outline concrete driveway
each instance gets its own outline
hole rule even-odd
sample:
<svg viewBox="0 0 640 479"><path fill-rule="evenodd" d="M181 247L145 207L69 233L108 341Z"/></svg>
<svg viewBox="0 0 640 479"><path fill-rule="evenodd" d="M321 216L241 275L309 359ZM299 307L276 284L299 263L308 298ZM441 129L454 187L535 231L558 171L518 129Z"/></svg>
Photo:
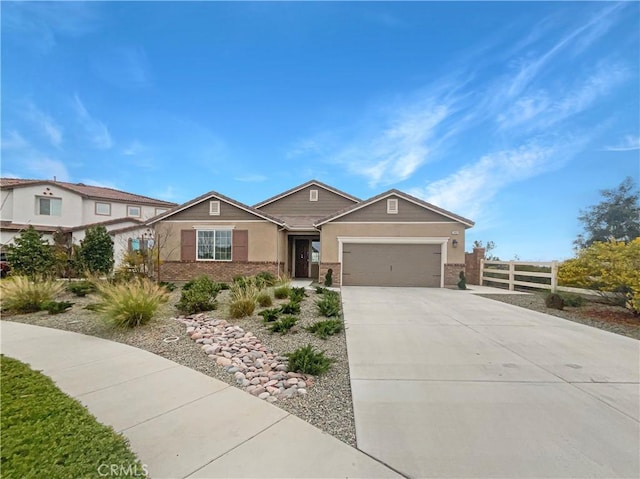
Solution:
<svg viewBox="0 0 640 479"><path fill-rule="evenodd" d="M409 477L485 477L490 478L555 477L640 477L640 341L477 296L468 291L416 288L342 287L358 447Z"/></svg>

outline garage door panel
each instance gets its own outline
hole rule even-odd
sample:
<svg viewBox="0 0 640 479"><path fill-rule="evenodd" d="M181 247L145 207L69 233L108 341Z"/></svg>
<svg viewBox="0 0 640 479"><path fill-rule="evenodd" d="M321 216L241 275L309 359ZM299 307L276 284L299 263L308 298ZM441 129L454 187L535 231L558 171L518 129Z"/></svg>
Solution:
<svg viewBox="0 0 640 479"><path fill-rule="evenodd" d="M343 247L343 282L345 286L351 285L376 286L423 286L440 287L441 271L441 248L439 244L352 244L346 243Z"/></svg>

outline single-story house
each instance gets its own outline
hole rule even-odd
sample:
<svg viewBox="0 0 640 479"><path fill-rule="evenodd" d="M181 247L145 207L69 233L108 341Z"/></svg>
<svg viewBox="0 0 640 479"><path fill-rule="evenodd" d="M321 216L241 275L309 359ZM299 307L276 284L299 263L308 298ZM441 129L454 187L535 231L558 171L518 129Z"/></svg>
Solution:
<svg viewBox="0 0 640 479"><path fill-rule="evenodd" d="M228 281L237 275L250 275L263 271L323 281L330 268L334 285L411 286L442 287L456 283L460 272L465 269L465 231L475 224L471 221L394 188L364 201L316 180L312 180L252 206L246 205L214 191L202 195L150 220L147 224L155 229L155 240L160 249L162 280L187 280L204 273L220 281Z"/></svg>

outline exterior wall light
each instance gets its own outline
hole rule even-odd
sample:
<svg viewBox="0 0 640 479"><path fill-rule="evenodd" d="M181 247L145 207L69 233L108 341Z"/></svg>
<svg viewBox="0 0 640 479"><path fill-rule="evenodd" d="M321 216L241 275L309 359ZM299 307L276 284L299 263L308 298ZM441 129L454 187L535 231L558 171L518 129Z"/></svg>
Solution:
<svg viewBox="0 0 640 479"><path fill-rule="evenodd" d="M458 240L453 238L452 243L453 248L457 248L458 246Z"/></svg>

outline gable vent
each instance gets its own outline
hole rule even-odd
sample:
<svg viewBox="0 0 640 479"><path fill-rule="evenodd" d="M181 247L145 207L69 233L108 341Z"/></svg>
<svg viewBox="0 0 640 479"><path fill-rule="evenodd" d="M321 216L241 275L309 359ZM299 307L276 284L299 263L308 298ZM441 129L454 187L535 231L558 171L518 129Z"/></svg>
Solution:
<svg viewBox="0 0 640 479"><path fill-rule="evenodd" d="M398 199L387 199L387 214L397 214L398 212Z"/></svg>
<svg viewBox="0 0 640 479"><path fill-rule="evenodd" d="M220 201L210 201L210 203L209 214L213 216L219 216L220 214Z"/></svg>
<svg viewBox="0 0 640 479"><path fill-rule="evenodd" d="M318 190L316 189L311 189L310 192L310 196L309 200L313 202L318 201Z"/></svg>

